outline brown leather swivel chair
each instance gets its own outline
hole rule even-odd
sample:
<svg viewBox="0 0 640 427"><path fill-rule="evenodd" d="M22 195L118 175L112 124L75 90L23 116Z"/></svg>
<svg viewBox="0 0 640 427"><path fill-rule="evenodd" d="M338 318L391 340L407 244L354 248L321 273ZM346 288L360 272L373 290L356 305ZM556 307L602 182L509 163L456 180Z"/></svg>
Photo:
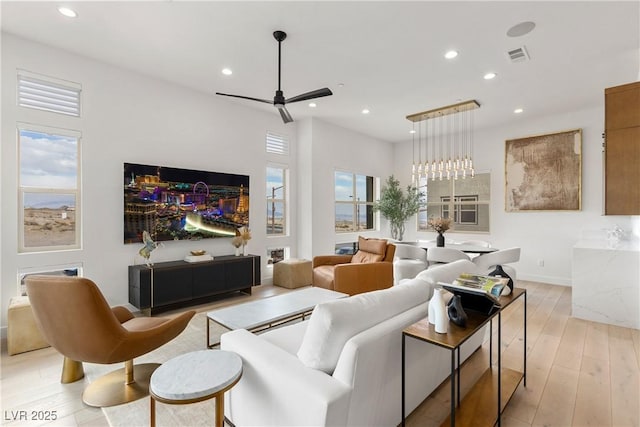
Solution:
<svg viewBox="0 0 640 427"><path fill-rule="evenodd" d="M391 287L393 283L393 262L395 251L395 245L389 243L383 239L370 239L359 237L358 252L354 255L329 255L317 256L313 258L313 285L352 295Z"/></svg>
<svg viewBox="0 0 640 427"><path fill-rule="evenodd" d="M33 310L35 319L47 342L65 357L62 376L62 383L77 381L84 376L82 362L105 364L125 362L125 367L99 378L86 387L83 394L83 400L88 406L102 407L116 405L133 401L148 395L149 378L159 364L137 364L135 379L133 359L159 347L176 337L186 328L195 311L189 311L172 318L164 317L134 317L130 311L121 306L110 308L96 284L89 279L77 277L33 275L26 278L27 291Z"/></svg>

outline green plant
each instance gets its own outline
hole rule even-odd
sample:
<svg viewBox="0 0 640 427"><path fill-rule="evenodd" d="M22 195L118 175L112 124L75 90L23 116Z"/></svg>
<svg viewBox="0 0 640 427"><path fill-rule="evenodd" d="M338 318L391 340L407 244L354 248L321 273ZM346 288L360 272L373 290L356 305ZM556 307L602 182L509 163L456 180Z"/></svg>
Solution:
<svg viewBox="0 0 640 427"><path fill-rule="evenodd" d="M408 219L419 211L420 203L420 194L415 186L409 184L404 192L400 186L400 182L392 175L387 178L381 190L381 197L374 205L374 211L379 211L385 219L387 219L390 223L392 238L401 241L405 230L405 224Z"/></svg>

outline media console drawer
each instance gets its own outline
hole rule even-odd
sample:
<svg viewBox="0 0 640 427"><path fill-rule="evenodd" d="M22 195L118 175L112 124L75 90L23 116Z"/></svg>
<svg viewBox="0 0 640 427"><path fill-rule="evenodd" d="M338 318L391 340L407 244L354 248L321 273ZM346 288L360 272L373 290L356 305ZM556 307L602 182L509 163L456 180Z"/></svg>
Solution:
<svg viewBox="0 0 640 427"><path fill-rule="evenodd" d="M245 256L220 256L211 261L192 263L181 261L175 261L155 263L150 267L144 264L129 266L129 303L143 311L148 311L152 314L171 309L207 302L222 294L239 291L251 294L251 287L260 284L260 257L255 255Z"/></svg>

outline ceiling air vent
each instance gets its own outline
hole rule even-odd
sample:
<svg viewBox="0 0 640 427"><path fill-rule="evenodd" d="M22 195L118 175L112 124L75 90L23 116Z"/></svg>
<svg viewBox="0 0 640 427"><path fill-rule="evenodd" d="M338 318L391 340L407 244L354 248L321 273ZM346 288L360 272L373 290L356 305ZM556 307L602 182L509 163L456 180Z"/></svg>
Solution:
<svg viewBox="0 0 640 427"><path fill-rule="evenodd" d="M530 58L526 49L524 46L518 48L511 50L510 49L507 53L509 58L511 62L515 63L516 62L521 62L529 60Z"/></svg>

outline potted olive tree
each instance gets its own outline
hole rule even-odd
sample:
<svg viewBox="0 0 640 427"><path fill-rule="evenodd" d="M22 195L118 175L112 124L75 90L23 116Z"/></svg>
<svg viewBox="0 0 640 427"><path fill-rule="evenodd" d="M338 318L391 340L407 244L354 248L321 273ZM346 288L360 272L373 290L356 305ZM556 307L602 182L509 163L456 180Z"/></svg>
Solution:
<svg viewBox="0 0 640 427"><path fill-rule="evenodd" d="M391 174L387 179L381 190L381 197L374 205L374 211L380 211L383 217L390 222L391 236L394 240L402 241L405 228L405 224L408 219L419 211L420 203L420 194L415 186L411 185L407 186L406 191L403 191L398 180Z"/></svg>

